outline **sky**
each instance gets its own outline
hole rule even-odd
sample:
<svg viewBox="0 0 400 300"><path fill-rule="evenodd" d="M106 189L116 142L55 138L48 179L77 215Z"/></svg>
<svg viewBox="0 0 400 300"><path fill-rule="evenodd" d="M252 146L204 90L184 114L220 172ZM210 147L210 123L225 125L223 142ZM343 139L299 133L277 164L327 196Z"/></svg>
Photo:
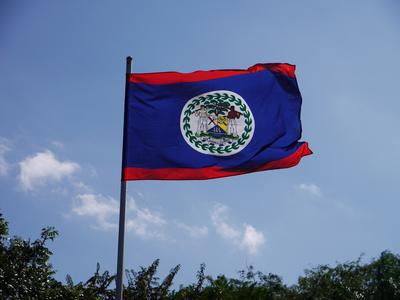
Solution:
<svg viewBox="0 0 400 300"><path fill-rule="evenodd" d="M69 273L76 282L89 279L99 261L103 270L116 271L125 66L125 56L133 56L133 72L179 71L184 72L213 69L244 69L258 62L285 62L297 65L296 74L303 100L302 112L303 140L308 141L314 154L305 158L294 168L205 181L129 181L125 251L125 268L132 269L150 265L156 258L160 259L159 277L163 277L177 264L183 265L175 279L175 285L192 283L201 263L206 263L206 274L236 276L238 271L250 265L265 273L277 273L287 284L293 284L306 268L357 259L362 253L366 262L386 249L400 254L399 219L400 137L400 112L398 71L400 67L400 4L396 1L240 1L234 0L208 1L27 1L0 0L0 211L9 222L10 234L33 239L39 236L42 227L53 225L61 235L49 245L54 254L51 259L60 281Z"/></svg>

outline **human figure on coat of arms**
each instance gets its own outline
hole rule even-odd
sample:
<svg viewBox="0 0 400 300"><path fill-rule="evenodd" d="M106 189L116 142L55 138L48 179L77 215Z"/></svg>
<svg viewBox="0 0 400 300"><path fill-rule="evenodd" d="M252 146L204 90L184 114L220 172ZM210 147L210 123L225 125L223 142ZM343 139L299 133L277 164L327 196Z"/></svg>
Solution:
<svg viewBox="0 0 400 300"><path fill-rule="evenodd" d="M196 110L194 115L198 117L197 130L198 133L205 132L207 132L208 128L207 122L208 124L209 115L204 105L201 105L200 109Z"/></svg>
<svg viewBox="0 0 400 300"><path fill-rule="evenodd" d="M236 119L239 119L242 114L241 112L236 111L234 106L230 106L230 110L227 115L228 121L228 134L230 134L236 136L238 135L237 130L237 123Z"/></svg>

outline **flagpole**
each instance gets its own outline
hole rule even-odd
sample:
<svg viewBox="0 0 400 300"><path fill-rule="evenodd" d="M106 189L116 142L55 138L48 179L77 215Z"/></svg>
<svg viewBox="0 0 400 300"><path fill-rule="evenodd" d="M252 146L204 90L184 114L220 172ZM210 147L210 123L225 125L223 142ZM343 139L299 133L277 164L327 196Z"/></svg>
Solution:
<svg viewBox="0 0 400 300"><path fill-rule="evenodd" d="M127 186L127 182L122 177L121 181L120 198L120 205L119 224L118 247L117 269L116 286L116 300L123 300L123 288L124 250L125 221L126 201ZM122 165L124 164L125 154L125 148L126 132L127 128L126 123L127 118L126 114L127 110L128 92L128 78L131 73L131 69L132 57L128 56L126 59L126 75L125 88L124 117L123 140L122 161Z"/></svg>

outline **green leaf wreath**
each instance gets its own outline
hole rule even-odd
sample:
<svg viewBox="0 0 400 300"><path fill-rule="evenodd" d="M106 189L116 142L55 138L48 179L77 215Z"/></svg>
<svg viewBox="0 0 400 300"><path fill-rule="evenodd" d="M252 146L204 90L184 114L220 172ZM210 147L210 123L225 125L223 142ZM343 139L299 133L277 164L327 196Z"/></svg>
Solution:
<svg viewBox="0 0 400 300"><path fill-rule="evenodd" d="M230 153L234 150L237 150L241 146L245 145L246 141L250 138L250 134L252 130L252 123L251 114L246 105L240 98L224 93L215 92L215 93L197 97L189 104L184 112L183 123L182 127L185 135L188 139L195 147L216 155L221 154ZM245 125L244 130L240 137L236 141L229 145L216 147L217 146L203 143L195 136L190 126L190 116L193 112L193 109L199 105L204 105L208 111L208 113L213 113L218 116L218 114L228 111L230 103L233 103L239 107L244 117L244 121Z"/></svg>

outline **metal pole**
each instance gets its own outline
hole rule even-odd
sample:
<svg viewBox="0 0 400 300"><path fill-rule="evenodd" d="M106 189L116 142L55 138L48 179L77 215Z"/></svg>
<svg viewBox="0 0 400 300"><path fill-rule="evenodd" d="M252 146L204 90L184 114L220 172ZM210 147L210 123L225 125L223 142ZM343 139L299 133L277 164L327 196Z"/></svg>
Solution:
<svg viewBox="0 0 400 300"><path fill-rule="evenodd" d="M119 230L118 243L118 256L117 267L116 290L116 300L123 300L123 271L124 265L123 267L124 253L124 244L125 222L125 218L126 196L126 181L121 181L120 202Z"/></svg>
<svg viewBox="0 0 400 300"><path fill-rule="evenodd" d="M121 179L120 202L119 226L118 245L117 273L116 282L116 300L123 300L123 288L124 250L125 221L126 199L127 184L125 180ZM127 112L128 90L128 85L129 75L131 72L131 67L132 57L128 56L126 59L126 74L125 91L124 114L123 144L122 157L122 165L124 165L125 157L125 145L127 126L126 124L127 120Z"/></svg>

